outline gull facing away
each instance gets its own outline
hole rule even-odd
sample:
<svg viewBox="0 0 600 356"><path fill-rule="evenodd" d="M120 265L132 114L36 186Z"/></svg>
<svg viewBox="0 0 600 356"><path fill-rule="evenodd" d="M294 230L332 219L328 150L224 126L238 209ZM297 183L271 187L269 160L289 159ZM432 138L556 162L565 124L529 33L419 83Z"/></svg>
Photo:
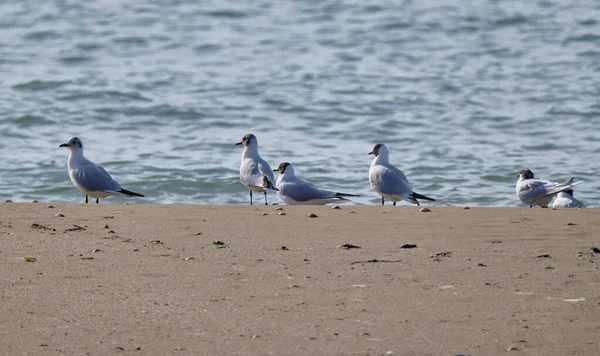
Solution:
<svg viewBox="0 0 600 356"><path fill-rule="evenodd" d="M244 145L244 147L241 158L240 173L240 179L243 184L247 186L250 192L250 205L253 204L252 198L253 192L264 192L265 200L265 205L268 205L267 200L267 190L271 189L277 191L277 189L274 184L275 180L273 175L273 171L267 162L261 158L258 152L258 144L256 136L252 134L247 134L235 145Z"/></svg>
<svg viewBox="0 0 600 356"><path fill-rule="evenodd" d="M312 184L301 179L296 176L294 168L289 162L282 162L275 171L280 173L275 185L279 190L277 195L288 205L322 205L343 200L349 200L344 197L357 197L358 195L342 193L321 189Z"/></svg>
<svg viewBox="0 0 600 356"><path fill-rule="evenodd" d="M402 171L389 163L389 150L385 144L377 143L369 154L375 156L371 164L369 172L369 180L372 187L382 198L381 202L383 206L386 198L392 201L395 207L397 202L403 200L415 204L420 205L418 199L433 201L436 200L414 192L407 178Z"/></svg>
<svg viewBox="0 0 600 356"><path fill-rule="evenodd" d="M533 172L527 168L520 171L519 178L516 185L516 193L521 202L532 207L536 205L543 206L547 206L558 193L570 189L581 182L573 182L574 178L572 177L565 182L561 183L551 182L535 178Z"/></svg>
<svg viewBox="0 0 600 356"><path fill-rule="evenodd" d="M86 195L84 203L88 204L88 195L96 199L96 204L99 204L99 198L105 198L109 196L117 196L128 197L133 196L140 197L144 197L144 195L123 189L111 176L104 168L95 164L84 157L83 152L83 142L77 137L72 137L67 143L63 143L58 147L66 147L70 149L70 153L68 161L68 167L70 178L74 185Z"/></svg>
<svg viewBox="0 0 600 356"><path fill-rule="evenodd" d="M585 208L583 202L573 197L573 189L568 189L558 193L552 203L552 208Z"/></svg>

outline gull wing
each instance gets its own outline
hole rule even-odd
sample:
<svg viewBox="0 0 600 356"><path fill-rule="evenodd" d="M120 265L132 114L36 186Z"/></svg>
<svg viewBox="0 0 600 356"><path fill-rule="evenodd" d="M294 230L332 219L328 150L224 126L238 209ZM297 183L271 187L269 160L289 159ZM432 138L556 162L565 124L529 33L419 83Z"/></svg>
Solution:
<svg viewBox="0 0 600 356"><path fill-rule="evenodd" d="M408 196L413 192L412 188L405 175L400 170L395 167L378 166L374 168L375 170L372 178L377 189L383 193L389 195Z"/></svg>
<svg viewBox="0 0 600 356"><path fill-rule="evenodd" d="M246 158L242 163L240 170L240 179L246 186L251 187L268 188L266 183L265 185L265 176L274 187L275 181L273 176L273 172L267 162L261 159L257 160Z"/></svg>
<svg viewBox="0 0 600 356"><path fill-rule="evenodd" d="M270 166L266 161L261 158L260 157L257 161L258 166L258 170L261 176L267 177L267 178L272 185L275 185L276 181L274 178L273 171ZM262 186L263 185L264 187L264 184L261 179Z"/></svg>
<svg viewBox="0 0 600 356"><path fill-rule="evenodd" d="M545 196L552 195L569 188L572 187L573 177L567 181L563 183L558 183L550 182L542 180L535 179L531 179L521 182L519 194L523 201L533 202ZM578 184L579 182L575 183Z"/></svg>
<svg viewBox="0 0 600 356"><path fill-rule="evenodd" d="M85 189L89 191L112 191L117 192L121 190L120 184L116 182L105 169L94 164L88 164L72 171L73 176L77 183Z"/></svg>
<svg viewBox="0 0 600 356"><path fill-rule="evenodd" d="M281 194L295 200L299 202L306 202L312 200L325 199L338 198L342 198L337 196L335 192L321 189L317 188L316 186L301 179L296 179L292 181L287 181L279 185L280 193Z"/></svg>

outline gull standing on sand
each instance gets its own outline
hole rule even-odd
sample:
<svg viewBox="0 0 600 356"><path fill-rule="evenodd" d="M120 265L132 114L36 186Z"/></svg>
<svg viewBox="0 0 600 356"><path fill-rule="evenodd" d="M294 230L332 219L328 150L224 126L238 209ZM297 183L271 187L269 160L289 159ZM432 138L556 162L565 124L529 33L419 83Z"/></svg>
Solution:
<svg viewBox="0 0 600 356"><path fill-rule="evenodd" d="M250 205L253 205L252 196L253 191L258 192L264 192L265 200L265 205L268 205L267 200L267 190L271 189L276 191L278 190L274 185L275 181L272 170L268 163L259 156L258 149L258 144L256 136L252 134L247 134L235 145L244 145L244 147L241 158L240 173L240 179L243 184L247 186L250 192Z"/></svg>
<svg viewBox="0 0 600 356"><path fill-rule="evenodd" d="M573 189L568 189L558 193L552 203L552 208L585 208L585 205L579 200L573 197Z"/></svg>
<svg viewBox="0 0 600 356"><path fill-rule="evenodd" d="M532 207L536 205L547 207L557 193L570 189L581 182L573 182L574 178L572 177L565 182L561 183L551 182L534 178L534 175L531 170L527 169L520 170L519 179L516 185L516 193L521 202Z"/></svg>
<svg viewBox="0 0 600 356"><path fill-rule="evenodd" d="M136 193L123 189L111 176L104 168L95 164L84 157L83 152L83 142L77 137L72 137L67 143L63 143L58 147L66 147L70 149L70 153L68 161L68 168L70 177L74 185L86 195L85 203L88 204L88 195L96 199L96 204L99 204L99 198L105 198L109 196L116 196L129 197L131 196L144 197L144 195Z"/></svg>
<svg viewBox="0 0 600 356"><path fill-rule="evenodd" d="M343 200L349 200L344 197L357 197L357 195L335 192L318 188L318 187L299 178L295 174L294 168L289 162L282 162L275 171L280 173L275 185L279 190L277 195L288 205L322 205Z"/></svg>
<svg viewBox="0 0 600 356"><path fill-rule="evenodd" d="M369 177L370 183L373 188L382 198L381 203L384 205L385 198L390 199L395 207L397 201L403 200L415 204L420 205L417 199L436 201L433 199L414 192L407 178L403 172L389 163L389 152L386 145L380 143L375 145L373 150L369 154L375 156L371 164L369 172Z"/></svg>

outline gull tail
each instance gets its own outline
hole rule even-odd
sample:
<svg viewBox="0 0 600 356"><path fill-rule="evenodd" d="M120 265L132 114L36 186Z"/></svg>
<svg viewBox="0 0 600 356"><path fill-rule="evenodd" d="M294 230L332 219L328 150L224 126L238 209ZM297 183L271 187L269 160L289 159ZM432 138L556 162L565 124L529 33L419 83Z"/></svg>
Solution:
<svg viewBox="0 0 600 356"><path fill-rule="evenodd" d="M118 192L129 196L144 197L144 195L130 191L129 191L125 189L122 189Z"/></svg>
<svg viewBox="0 0 600 356"><path fill-rule="evenodd" d="M414 192L408 197L415 199L419 199L431 201L435 201L435 199L430 198L426 196L419 194L415 192Z"/></svg>
<svg viewBox="0 0 600 356"><path fill-rule="evenodd" d="M350 194L344 193L340 193L338 192L334 194L334 197L338 198L349 197L360 197L360 195Z"/></svg>
<svg viewBox="0 0 600 356"><path fill-rule="evenodd" d="M267 177L268 176L263 176L263 181L264 187L268 188L266 189L271 189L277 191L279 191L279 189L275 187L275 185L271 182L269 180Z"/></svg>
<svg viewBox="0 0 600 356"><path fill-rule="evenodd" d="M549 191L547 195L550 195L558 193L562 191L565 191L572 190L574 186L579 184L583 182L584 181L581 181L573 182L574 178L572 176L568 181L559 184Z"/></svg>
<svg viewBox="0 0 600 356"><path fill-rule="evenodd" d="M559 183L558 186L574 186L579 184L583 182L583 181L572 182L574 181L574 177L571 177L570 179L562 183Z"/></svg>

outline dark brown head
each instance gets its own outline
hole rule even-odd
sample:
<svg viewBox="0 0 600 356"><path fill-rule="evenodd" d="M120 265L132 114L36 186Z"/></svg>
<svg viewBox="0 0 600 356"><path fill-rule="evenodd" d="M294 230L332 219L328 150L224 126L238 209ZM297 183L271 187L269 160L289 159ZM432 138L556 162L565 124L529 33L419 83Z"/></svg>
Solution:
<svg viewBox="0 0 600 356"><path fill-rule="evenodd" d="M250 144L258 142L257 141L255 135L251 134L248 134L244 135L241 141L236 143L236 145L240 145L244 144L245 147L249 146Z"/></svg>
<svg viewBox="0 0 600 356"><path fill-rule="evenodd" d="M64 144L59 145L59 147L66 147L72 150L81 150L83 147L82 140L77 137L73 137L66 143L62 143Z"/></svg>
<svg viewBox="0 0 600 356"><path fill-rule="evenodd" d="M284 174L288 166L291 166L291 164L287 162L283 162L277 167L279 168L272 170L275 172L279 172L280 174Z"/></svg>
<svg viewBox="0 0 600 356"><path fill-rule="evenodd" d="M533 179L534 177L534 175L532 171L528 169L523 169L520 171L520 175L524 180L529 179Z"/></svg>
<svg viewBox="0 0 600 356"><path fill-rule="evenodd" d="M370 153L369 151L369 155L374 155L376 158L379 154L379 151L382 146L385 146L381 143L379 143L375 145L373 150Z"/></svg>

